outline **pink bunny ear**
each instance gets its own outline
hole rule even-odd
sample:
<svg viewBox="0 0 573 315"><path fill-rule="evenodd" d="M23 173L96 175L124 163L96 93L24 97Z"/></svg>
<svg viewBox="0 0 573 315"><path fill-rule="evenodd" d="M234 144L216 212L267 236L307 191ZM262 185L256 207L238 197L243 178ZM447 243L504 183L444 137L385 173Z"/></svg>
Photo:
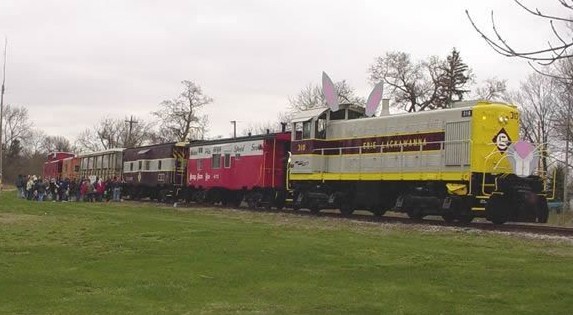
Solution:
<svg viewBox="0 0 573 315"><path fill-rule="evenodd" d="M371 117L375 114L376 111L383 96L383 82L379 82L374 88L370 94L367 101L365 111L366 116Z"/></svg>
<svg viewBox="0 0 573 315"><path fill-rule="evenodd" d="M327 104L332 111L338 111L339 107L338 97L337 93L336 88L333 83L329 76L324 72L322 74L322 83L323 93Z"/></svg>

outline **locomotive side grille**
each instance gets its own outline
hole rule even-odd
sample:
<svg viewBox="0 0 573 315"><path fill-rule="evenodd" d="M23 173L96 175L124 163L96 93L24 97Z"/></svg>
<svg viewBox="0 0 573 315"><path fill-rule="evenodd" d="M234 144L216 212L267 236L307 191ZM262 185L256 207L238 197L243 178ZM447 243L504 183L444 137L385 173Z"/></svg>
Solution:
<svg viewBox="0 0 573 315"><path fill-rule="evenodd" d="M445 162L446 166L464 166L469 165L469 153L470 125L470 121L461 121L459 122L452 122L446 123L445 142Z"/></svg>

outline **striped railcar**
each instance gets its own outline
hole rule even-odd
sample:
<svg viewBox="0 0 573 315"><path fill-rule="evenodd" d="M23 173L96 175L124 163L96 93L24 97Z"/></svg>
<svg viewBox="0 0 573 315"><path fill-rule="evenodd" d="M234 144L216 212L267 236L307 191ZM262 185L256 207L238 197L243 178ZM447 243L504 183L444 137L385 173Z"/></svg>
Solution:
<svg viewBox="0 0 573 315"><path fill-rule="evenodd" d="M123 153L123 176L125 183L124 195L130 196L133 198L149 198L163 200L175 200L179 198L181 193L186 185L187 150L185 142L173 142L126 149Z"/></svg>

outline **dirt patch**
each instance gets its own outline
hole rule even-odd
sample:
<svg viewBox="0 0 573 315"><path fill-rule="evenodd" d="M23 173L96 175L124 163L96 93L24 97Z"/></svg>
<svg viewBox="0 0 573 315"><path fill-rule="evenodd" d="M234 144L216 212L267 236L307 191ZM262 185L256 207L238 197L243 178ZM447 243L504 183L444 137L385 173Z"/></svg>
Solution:
<svg viewBox="0 0 573 315"><path fill-rule="evenodd" d="M32 215L20 214L4 213L0 213L0 224L25 224L40 221L40 217Z"/></svg>

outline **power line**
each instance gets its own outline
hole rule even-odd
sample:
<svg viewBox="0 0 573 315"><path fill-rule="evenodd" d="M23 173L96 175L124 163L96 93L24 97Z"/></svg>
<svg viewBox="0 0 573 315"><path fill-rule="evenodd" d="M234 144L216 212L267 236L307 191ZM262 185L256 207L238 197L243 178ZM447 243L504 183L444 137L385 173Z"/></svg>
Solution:
<svg viewBox="0 0 573 315"><path fill-rule="evenodd" d="M125 120L126 123L129 123L128 135L125 143L124 146L127 147L132 145L131 141L133 125L138 123L133 116L132 117L131 115L129 120Z"/></svg>

